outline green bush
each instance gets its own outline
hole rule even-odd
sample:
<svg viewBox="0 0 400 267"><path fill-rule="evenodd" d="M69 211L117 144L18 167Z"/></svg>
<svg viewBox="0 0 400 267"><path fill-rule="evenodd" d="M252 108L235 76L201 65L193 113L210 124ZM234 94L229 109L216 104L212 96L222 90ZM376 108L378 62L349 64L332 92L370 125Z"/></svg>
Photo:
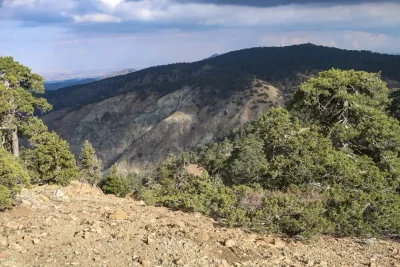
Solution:
<svg viewBox="0 0 400 267"><path fill-rule="evenodd" d="M117 167L118 166L114 165L111 169L110 173L106 178L101 184L100 186L105 193L108 194L113 194L119 197L124 197L130 193L131 193L131 191L129 187L129 185L126 180L122 175L118 173Z"/></svg>
<svg viewBox="0 0 400 267"><path fill-rule="evenodd" d="M24 167L20 164L19 160L10 153L1 148L0 149L0 210L4 209L12 205L14 200L16 196L20 191L23 186L29 186L29 177L27 172Z"/></svg>
<svg viewBox="0 0 400 267"><path fill-rule="evenodd" d="M32 138L33 149L25 149L22 153L21 157L23 158L30 172L32 183L43 184L49 183L52 184L57 184L65 186L69 184L72 180L76 180L79 175L78 168L74 156L70 151L69 144L64 140L60 139L58 135L54 132L44 132L37 136Z"/></svg>
<svg viewBox="0 0 400 267"><path fill-rule="evenodd" d="M209 144L196 154L185 153L178 156L172 156L164 162L145 180L149 181L139 195L149 203L191 212L196 211L218 218L222 223L234 226L243 226L255 230L307 237L316 234L323 233L341 236L391 236L400 234L400 123L386 111L389 104L388 91L385 83L381 81L379 75L362 72L332 70L318 74L318 78L312 79L302 85L291 106L292 114L283 108L272 109L262 117L231 132L224 141ZM187 174L185 167L188 163L197 163L207 170L200 177Z"/></svg>
<svg viewBox="0 0 400 267"><path fill-rule="evenodd" d="M101 179L102 174L101 172L102 164L101 160L97 157L96 152L91 143L87 140L86 140L82 149L79 166L80 174L80 181L88 183L93 186L98 184Z"/></svg>

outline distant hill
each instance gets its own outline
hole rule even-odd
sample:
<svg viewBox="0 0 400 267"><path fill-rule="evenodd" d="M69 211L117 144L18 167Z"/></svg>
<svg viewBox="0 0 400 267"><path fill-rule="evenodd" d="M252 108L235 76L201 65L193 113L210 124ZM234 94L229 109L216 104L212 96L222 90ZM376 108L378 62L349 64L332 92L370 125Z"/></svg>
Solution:
<svg viewBox="0 0 400 267"><path fill-rule="evenodd" d="M210 59L220 56L220 54L216 54L218 53L214 54L202 60L206 60Z"/></svg>
<svg viewBox="0 0 400 267"><path fill-rule="evenodd" d="M380 72L385 80L396 86L396 81L400 81L400 57L366 51L353 51L307 44L282 47L273 47L253 48L230 52L216 57L191 63L180 63L148 68L124 75L105 79L87 84L63 88L56 91L47 91L45 96L55 109L43 118L50 129L54 129L65 139L70 142L72 151L78 154L84 141L88 139L93 143L103 161L106 168L118 161L131 170L139 170L162 160L169 154L190 150L214 140L223 133L258 117L272 107L281 106L288 102L300 84L321 71L333 68L363 70L370 72Z"/></svg>
<svg viewBox="0 0 400 267"><path fill-rule="evenodd" d="M90 83L96 81L98 81L98 79L94 78L75 78L77 79L72 79L60 81L47 81L44 83L45 89L46 90L48 91L55 90L66 87L71 86L77 85Z"/></svg>
<svg viewBox="0 0 400 267"><path fill-rule="evenodd" d="M107 74L103 74L99 76L90 77L86 78L74 78L62 80L57 80L45 81L44 86L45 86L45 90L48 91L57 90L61 88L73 86L78 85L86 84L104 79L127 74L136 71L135 69L124 69L120 71L113 71Z"/></svg>

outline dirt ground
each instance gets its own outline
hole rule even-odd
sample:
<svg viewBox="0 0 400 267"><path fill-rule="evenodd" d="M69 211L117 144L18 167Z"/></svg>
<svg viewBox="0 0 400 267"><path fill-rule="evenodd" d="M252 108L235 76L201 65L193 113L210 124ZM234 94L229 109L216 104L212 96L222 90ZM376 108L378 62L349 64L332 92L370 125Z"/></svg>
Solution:
<svg viewBox="0 0 400 267"><path fill-rule="evenodd" d="M309 241L299 241L272 236L249 233L241 229L220 228L211 218L196 213L190 214L159 207L147 206L143 202L103 195L101 191L84 184L75 183L66 188L51 186L36 187L30 190L23 190L20 197L21 204L10 210L0 214L0 266L13 266L17 267L34 266L161 266L256 266L393 266L400 267L400 243L389 240L337 238L327 236L319 237Z"/></svg>

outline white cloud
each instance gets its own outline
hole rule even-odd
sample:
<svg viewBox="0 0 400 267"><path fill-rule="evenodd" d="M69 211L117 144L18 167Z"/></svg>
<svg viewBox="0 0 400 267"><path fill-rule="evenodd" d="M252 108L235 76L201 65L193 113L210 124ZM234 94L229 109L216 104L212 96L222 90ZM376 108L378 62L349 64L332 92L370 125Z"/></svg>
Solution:
<svg viewBox="0 0 400 267"><path fill-rule="evenodd" d="M79 23L88 22L119 22L122 20L118 18L111 15L105 14L86 14L81 16L79 15L74 15L73 17L75 21L75 22Z"/></svg>
<svg viewBox="0 0 400 267"><path fill-rule="evenodd" d="M319 5L290 5L271 7L258 7L227 5L219 5L199 3L183 3L172 0L141 0L137 1L117 0L4 0L3 7L0 11L0 15L6 16L19 15L15 10L46 13L52 16L56 14L63 14L80 22L77 18L95 18L87 21L98 22L128 22L132 21L166 23L181 23L214 26L238 27L247 26L311 25L315 26L323 24L328 27L338 25L345 27L371 27L400 26L400 4L394 2L368 3L360 4L327 6Z"/></svg>

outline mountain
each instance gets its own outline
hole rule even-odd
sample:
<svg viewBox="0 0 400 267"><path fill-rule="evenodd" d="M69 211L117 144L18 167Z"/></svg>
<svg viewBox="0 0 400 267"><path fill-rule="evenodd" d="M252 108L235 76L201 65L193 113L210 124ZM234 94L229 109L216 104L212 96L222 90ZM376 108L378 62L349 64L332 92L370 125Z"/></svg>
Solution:
<svg viewBox="0 0 400 267"><path fill-rule="evenodd" d="M100 74L96 74L99 76L95 76L87 78L81 78L77 77L64 80L55 80L45 81L44 85L46 91L56 90L61 88L90 83L96 81L121 75L123 75L136 71L135 69L122 69L124 70L107 72Z"/></svg>
<svg viewBox="0 0 400 267"><path fill-rule="evenodd" d="M269 47L245 49L228 53L206 60L190 63L181 63L152 67L124 75L105 79L88 84L74 86L46 92L45 96L54 107L53 111L43 117L46 124L70 142L72 151L78 155L85 140L90 139L108 169L115 161L130 171L142 171L163 159L169 154L191 150L221 136L221 134L258 117L273 106L282 106L289 100L300 84L320 71L333 68L363 70L371 72L381 72L384 79L394 86L400 79L400 58L396 56L386 55L364 51L352 51L307 44L284 47Z"/></svg>
<svg viewBox="0 0 400 267"><path fill-rule="evenodd" d="M99 80L95 78L73 78L75 79L71 79L60 81L45 81L44 85L46 91L56 90L61 88L66 87L77 85L90 83Z"/></svg>
<svg viewBox="0 0 400 267"><path fill-rule="evenodd" d="M220 54L216 54L218 53L214 54L202 60L205 60L210 59L220 56Z"/></svg>

